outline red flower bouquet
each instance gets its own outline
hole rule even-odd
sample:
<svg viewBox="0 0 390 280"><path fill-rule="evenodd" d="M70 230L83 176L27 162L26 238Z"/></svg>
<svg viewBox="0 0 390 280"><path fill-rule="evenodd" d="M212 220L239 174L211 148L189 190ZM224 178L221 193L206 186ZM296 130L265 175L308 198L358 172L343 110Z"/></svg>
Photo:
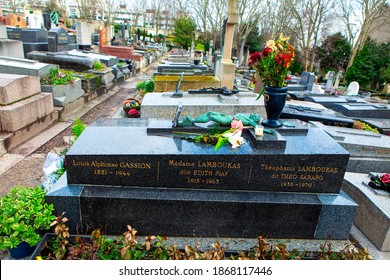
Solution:
<svg viewBox="0 0 390 280"><path fill-rule="evenodd" d="M281 34L278 40L268 40L264 49L260 52L256 52L250 55L249 64L250 68L255 70L258 76L267 86L278 87L282 87L286 86L286 78L291 64L294 60L295 54L295 50L289 43L289 38L285 37ZM265 90L264 90L259 94L259 98Z"/></svg>

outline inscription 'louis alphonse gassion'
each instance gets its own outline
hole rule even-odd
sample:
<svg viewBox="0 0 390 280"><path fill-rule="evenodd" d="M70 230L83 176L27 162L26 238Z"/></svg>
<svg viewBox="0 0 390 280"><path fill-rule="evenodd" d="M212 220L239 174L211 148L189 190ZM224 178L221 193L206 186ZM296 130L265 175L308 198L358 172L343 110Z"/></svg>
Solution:
<svg viewBox="0 0 390 280"><path fill-rule="evenodd" d="M88 166L99 168L119 168L140 169L151 169L151 165L150 163L130 162L124 162L124 161L117 163L110 162L96 161L80 161L72 160L73 167L74 166L90 167Z"/></svg>

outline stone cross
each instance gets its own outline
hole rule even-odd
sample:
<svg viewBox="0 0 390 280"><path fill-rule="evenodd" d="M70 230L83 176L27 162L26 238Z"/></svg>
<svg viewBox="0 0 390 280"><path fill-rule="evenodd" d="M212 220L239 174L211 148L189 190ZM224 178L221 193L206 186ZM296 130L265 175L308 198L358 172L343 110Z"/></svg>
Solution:
<svg viewBox="0 0 390 280"><path fill-rule="evenodd" d="M180 89L181 82L184 74L184 72L182 72L180 78L179 77L178 83L174 92L172 96L173 97L181 97L183 96L183 92Z"/></svg>
<svg viewBox="0 0 390 280"><path fill-rule="evenodd" d="M179 120L180 115L182 111L182 102L179 102L179 104L173 120L172 122L172 126L173 128L177 127Z"/></svg>
<svg viewBox="0 0 390 280"><path fill-rule="evenodd" d="M325 90L325 92L332 92L333 90L333 85L334 77L335 73L333 71L329 71L331 72L328 72L326 76L327 80Z"/></svg>
<svg viewBox="0 0 390 280"><path fill-rule="evenodd" d="M235 26L238 22L237 4L238 0L228 0L228 16L226 24L226 28L223 53L221 69L221 87L225 86L229 89L233 89L235 72L236 67L233 63L231 59L232 52L233 38Z"/></svg>
<svg viewBox="0 0 390 280"><path fill-rule="evenodd" d="M337 90L339 85L340 80L342 75L342 73L339 69L337 76L336 75L336 80L334 84L333 88Z"/></svg>

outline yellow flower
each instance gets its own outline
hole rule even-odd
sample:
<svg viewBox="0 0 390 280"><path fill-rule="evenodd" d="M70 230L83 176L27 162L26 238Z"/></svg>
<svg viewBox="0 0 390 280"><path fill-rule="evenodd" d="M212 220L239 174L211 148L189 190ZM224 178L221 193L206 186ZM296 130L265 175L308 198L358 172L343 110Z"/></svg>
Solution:
<svg viewBox="0 0 390 280"><path fill-rule="evenodd" d="M289 37L284 37L283 33L281 33L279 39L279 40L283 41L287 41L291 38Z"/></svg>
<svg viewBox="0 0 390 280"><path fill-rule="evenodd" d="M277 49L276 48L276 45L274 40L268 40L266 43L266 47L268 47L272 49L273 50Z"/></svg>
<svg viewBox="0 0 390 280"><path fill-rule="evenodd" d="M36 256L36 260L43 260L41 256Z"/></svg>

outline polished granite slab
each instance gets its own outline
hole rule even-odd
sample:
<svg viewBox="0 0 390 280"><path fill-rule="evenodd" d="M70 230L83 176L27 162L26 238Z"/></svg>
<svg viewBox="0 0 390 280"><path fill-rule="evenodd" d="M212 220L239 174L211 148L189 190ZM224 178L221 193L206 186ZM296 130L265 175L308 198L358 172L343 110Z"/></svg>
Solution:
<svg viewBox="0 0 390 280"><path fill-rule="evenodd" d="M296 129L289 127L277 128L275 135L282 136L270 140L268 135L255 139L248 134L244 133L246 141L240 148L234 149L228 143L215 152L214 146L183 140L183 136L188 137L192 135L192 129L187 136L185 128L177 128L172 131L172 127L160 128L148 132L148 120L142 120L138 123L127 119L104 119L87 128L77 140L68 152L65 160L68 173L68 185L115 186L134 186L147 188L162 187L166 188L232 190L255 191L272 191L310 193L339 193L340 188L348 161L349 153L320 128L296 125Z"/></svg>
<svg viewBox="0 0 390 280"><path fill-rule="evenodd" d="M350 231L357 208L356 203L344 193L336 194L299 194L276 192L255 192L175 189L165 188L114 187L94 186L67 186L66 173L47 195L47 201L55 204L55 211L59 214L65 211L71 223L71 233L77 229L83 233L100 227L105 234L122 234L126 229L126 224L136 228L141 235L157 234L171 236L255 238L260 235L273 238L338 239L347 239Z"/></svg>

